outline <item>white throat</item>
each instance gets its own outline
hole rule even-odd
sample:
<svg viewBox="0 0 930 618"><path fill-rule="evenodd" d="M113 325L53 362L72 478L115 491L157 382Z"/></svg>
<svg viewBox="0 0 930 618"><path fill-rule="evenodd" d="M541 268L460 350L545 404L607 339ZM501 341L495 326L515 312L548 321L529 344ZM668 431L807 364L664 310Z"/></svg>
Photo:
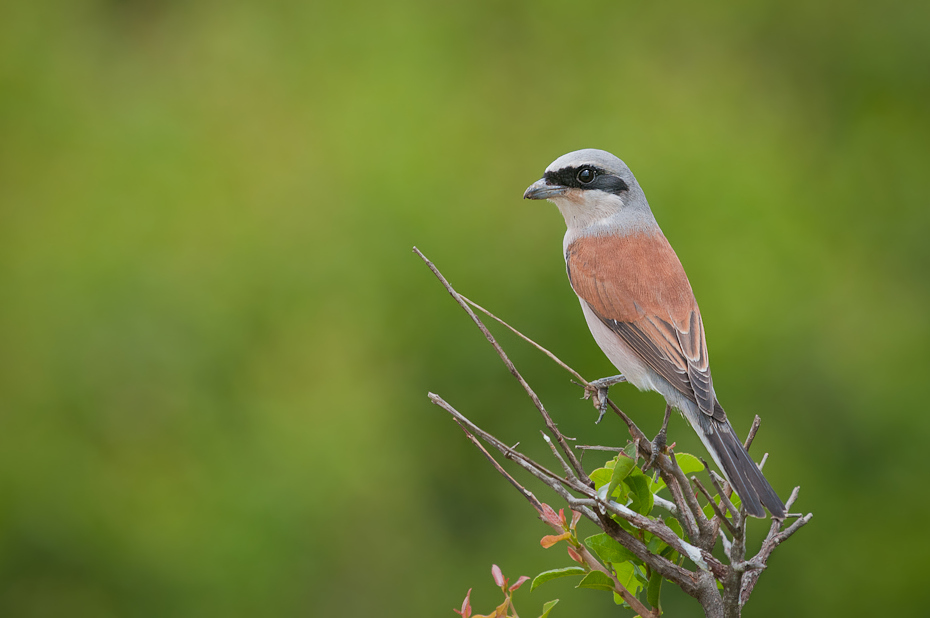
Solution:
<svg viewBox="0 0 930 618"><path fill-rule="evenodd" d="M599 191L585 191L571 190L562 195L551 199L559 209L569 230L582 230L598 224L604 223L614 215L620 212L624 205L623 199L619 196Z"/></svg>
<svg viewBox="0 0 930 618"><path fill-rule="evenodd" d="M613 234L625 235L640 232L657 230L658 226L648 207L636 207L641 203L645 206L645 201L640 202L635 200L628 204L621 196L600 191L586 191L570 190L564 194L550 199L559 209L566 223L567 229L563 242L563 255L569 245L580 237Z"/></svg>

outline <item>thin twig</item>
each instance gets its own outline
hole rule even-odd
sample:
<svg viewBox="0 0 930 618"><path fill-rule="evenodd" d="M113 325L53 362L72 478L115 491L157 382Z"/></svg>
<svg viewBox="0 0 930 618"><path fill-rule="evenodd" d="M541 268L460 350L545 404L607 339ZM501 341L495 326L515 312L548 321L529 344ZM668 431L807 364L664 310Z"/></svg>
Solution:
<svg viewBox="0 0 930 618"><path fill-rule="evenodd" d="M699 536L707 538L710 534L712 529L710 522L706 517L691 487L689 482L677 461L674 451L672 451L669 458L671 465L667 466L668 470L677 482L680 488L684 501L693 514L696 526L699 532ZM660 465L664 465L663 461Z"/></svg>
<svg viewBox="0 0 930 618"><path fill-rule="evenodd" d="M499 451L507 458L513 460L542 481L554 480L558 483L568 484L572 489L576 489L576 484L580 484L584 489L590 489L586 485L572 482L572 480L563 478L510 447L491 434L483 430L459 412L439 396L433 393L428 393L429 398L432 402L450 413L459 424L465 427L471 432L479 436Z"/></svg>
<svg viewBox="0 0 930 618"><path fill-rule="evenodd" d="M509 474L484 447L476 437L461 423L459 424L463 431L469 439L482 453L497 471L502 475L517 489L519 493L525 497L539 514L541 519L546 520L543 516L542 505L535 495L524 487Z"/></svg>
<svg viewBox="0 0 930 618"><path fill-rule="evenodd" d="M812 517L812 512L794 521L786 530L780 530L785 521L773 517L770 529L759 551L752 560L764 566L774 549L809 522ZM740 606L745 605L761 574L761 570L748 572L742 581L739 599ZM786 503L786 511L794 504L799 494L799 487L795 487Z"/></svg>
<svg viewBox="0 0 930 618"><path fill-rule="evenodd" d="M624 448L618 447L603 446L585 445L575 445L575 449L586 450L600 451L615 452L622 452Z"/></svg>
<svg viewBox="0 0 930 618"><path fill-rule="evenodd" d="M730 520L731 519L727 518L706 488L699 481L696 476L692 476L690 481L694 482L698 489L706 498L715 514L716 518L726 526L730 533L736 536L739 532Z"/></svg>
<svg viewBox="0 0 930 618"><path fill-rule="evenodd" d="M786 511L791 508L798 497L800 488L798 485L793 490L786 502Z"/></svg>
<svg viewBox="0 0 930 618"><path fill-rule="evenodd" d="M552 441L546 433L541 430L540 432L548 446L549 446L552 453L562 466L567 478L577 481L579 480L570 467L561 456Z"/></svg>
<svg viewBox="0 0 930 618"><path fill-rule="evenodd" d="M669 501L657 495L654 495L654 505L659 507L667 511L674 517L678 520L679 514L679 510L677 506L674 502Z"/></svg>
<svg viewBox="0 0 930 618"><path fill-rule="evenodd" d="M761 460L757 465L757 467L761 470L762 470L768 458L769 454L767 451L763 456Z"/></svg>
<svg viewBox="0 0 930 618"><path fill-rule="evenodd" d="M739 512L724 492L716 476L709 466L706 460L699 458L705 469L715 489L721 497L721 502L733 517L733 523L741 526L741 521Z"/></svg>
<svg viewBox="0 0 930 618"><path fill-rule="evenodd" d="M616 452L622 452L623 449L618 447L595 446L583 445L575 445L575 448L582 450L578 458L580 463L582 464L585 453L589 450L599 451Z"/></svg>
<svg viewBox="0 0 930 618"><path fill-rule="evenodd" d="M448 292L472 319L494 348L505 365L527 393L535 406L542 415L547 426L559 442L560 446L579 477L587 479L585 471L566 442L535 392L524 379L502 348L487 328L470 307L455 290L436 267L424 254L414 247L413 251L422 259Z"/></svg>
<svg viewBox="0 0 930 618"><path fill-rule="evenodd" d="M483 307L464 296L460 295L463 300L470 305L510 330L519 337L539 350L576 378L584 387L590 384L582 376L547 349L534 341L512 326Z"/></svg>
<svg viewBox="0 0 930 618"><path fill-rule="evenodd" d="M758 431L761 424L761 418L759 415L755 415L754 419L749 432L746 439L744 443L744 449L748 452L749 449Z"/></svg>
<svg viewBox="0 0 930 618"><path fill-rule="evenodd" d="M575 549L581 556L587 566L593 570L597 570L609 576L614 585L614 589L631 607L640 616L644 618L658 615L652 610L645 605L623 585L619 581L617 577L612 570L605 567L600 562L586 547L580 545Z"/></svg>
<svg viewBox="0 0 930 618"><path fill-rule="evenodd" d="M638 427L613 401L608 398L607 401L609 405L614 411L628 427L630 433L634 440L634 441L639 440L641 444L651 443L642 431ZM648 457L650 453L645 450L644 446L641 455Z"/></svg>

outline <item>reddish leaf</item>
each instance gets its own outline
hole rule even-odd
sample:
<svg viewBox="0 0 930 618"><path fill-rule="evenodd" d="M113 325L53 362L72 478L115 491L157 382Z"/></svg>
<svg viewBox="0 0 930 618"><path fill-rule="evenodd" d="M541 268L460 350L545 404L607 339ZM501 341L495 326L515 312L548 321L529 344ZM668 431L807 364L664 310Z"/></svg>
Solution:
<svg viewBox="0 0 930 618"><path fill-rule="evenodd" d="M495 563L492 567L492 575L496 584L500 587L504 586L506 582L503 575L501 569Z"/></svg>
<svg viewBox="0 0 930 618"><path fill-rule="evenodd" d="M564 514L564 509L560 508L559 513L559 517L560 523L563 528L567 525L567 521Z"/></svg>
<svg viewBox="0 0 930 618"><path fill-rule="evenodd" d="M569 556L574 560L580 564L584 564L584 560L578 552L570 545L567 548Z"/></svg>
<svg viewBox="0 0 930 618"><path fill-rule="evenodd" d="M461 610L457 610L453 609L454 612L458 614L464 618L470 618L472 611L470 603L470 596L472 589L469 589L464 600L462 605Z"/></svg>
<svg viewBox="0 0 930 618"><path fill-rule="evenodd" d="M511 605L509 600L505 600L502 604L497 607L493 613L485 617L474 617L477 618L506 618L507 612Z"/></svg>
<svg viewBox="0 0 930 618"><path fill-rule="evenodd" d="M560 535L548 535L543 537L540 542L543 548L548 548L554 545L560 541L566 539L571 538L571 532L566 532Z"/></svg>
<svg viewBox="0 0 930 618"><path fill-rule="evenodd" d="M522 576L508 589L512 592L518 589L522 584L530 579L528 576Z"/></svg>
<svg viewBox="0 0 930 618"><path fill-rule="evenodd" d="M542 515L546 522L554 526L562 526L558 516L552 508L543 502L542 507Z"/></svg>

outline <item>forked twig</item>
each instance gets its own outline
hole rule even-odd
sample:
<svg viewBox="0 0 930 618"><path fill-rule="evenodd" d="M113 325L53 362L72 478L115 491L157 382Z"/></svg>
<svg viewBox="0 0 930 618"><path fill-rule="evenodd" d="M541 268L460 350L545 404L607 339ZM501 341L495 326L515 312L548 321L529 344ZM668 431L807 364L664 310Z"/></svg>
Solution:
<svg viewBox="0 0 930 618"><path fill-rule="evenodd" d="M557 432L553 421L535 392L524 379L502 348L487 328L465 301L454 289L431 261L414 246L413 251L423 260L449 293L471 318L494 348L505 365L522 386L542 416L548 428L557 436L563 452L576 472L581 477L586 477L583 468L571 449L567 444L561 434Z"/></svg>

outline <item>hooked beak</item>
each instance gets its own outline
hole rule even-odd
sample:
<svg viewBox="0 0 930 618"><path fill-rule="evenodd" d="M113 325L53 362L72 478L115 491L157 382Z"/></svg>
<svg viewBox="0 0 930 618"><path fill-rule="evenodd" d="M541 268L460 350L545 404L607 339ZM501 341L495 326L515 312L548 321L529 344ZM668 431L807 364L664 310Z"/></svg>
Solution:
<svg viewBox="0 0 930 618"><path fill-rule="evenodd" d="M531 185L527 188L524 194L524 199L538 200L549 199L563 194L568 191L568 187L555 184L548 184L544 177Z"/></svg>

